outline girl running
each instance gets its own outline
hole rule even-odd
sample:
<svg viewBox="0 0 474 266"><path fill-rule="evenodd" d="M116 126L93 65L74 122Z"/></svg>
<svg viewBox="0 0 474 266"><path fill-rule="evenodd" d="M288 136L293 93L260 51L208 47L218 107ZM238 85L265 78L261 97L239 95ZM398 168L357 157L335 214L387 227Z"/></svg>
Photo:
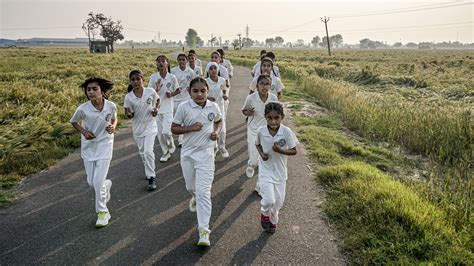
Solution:
<svg viewBox="0 0 474 266"><path fill-rule="evenodd" d="M166 162L170 159L171 155L175 150L174 140L171 133L171 125L173 118L174 103L172 98L180 93L179 85L175 75L170 73L170 67L168 58L164 55L159 55L156 60L158 71L151 76L149 82L148 87L155 89L159 96L160 100L160 107L157 118L158 130L157 136L159 141L162 152L162 157L160 158L160 162Z"/></svg>
<svg viewBox="0 0 474 266"><path fill-rule="evenodd" d="M192 53L191 54L192 49L188 54L188 67L194 72L196 77L200 77L203 75L202 68L196 64L197 62L197 58L196 54Z"/></svg>
<svg viewBox="0 0 474 266"><path fill-rule="evenodd" d="M258 128L266 124L266 121L264 115L264 109L266 104L270 102L278 101L277 97L269 92L271 85L271 76L263 74L257 78L257 93L255 93L248 95L242 108L242 113L248 117L247 122L247 137L249 158L246 173L248 178L254 177L255 169L258 165L258 152L256 149L255 142ZM259 192L259 184L257 179L257 184L255 190Z"/></svg>
<svg viewBox="0 0 474 266"><path fill-rule="evenodd" d="M263 60L262 58L261 69L261 73L267 75L271 76L271 85L270 92L278 97L278 99L281 99L282 93L283 88L284 90L284 86L281 80L281 79L276 76L271 74L273 70L273 61L269 58L264 58ZM250 93L252 93L256 90L257 86L258 74L252 81L249 87L250 89Z"/></svg>
<svg viewBox="0 0 474 266"><path fill-rule="evenodd" d="M219 66L214 62L210 62L206 67L206 72L209 73L209 77L206 80L209 86L209 92L208 99L216 103L222 111L223 110L225 110L225 102L227 99L227 89L225 85L225 79L218 76ZM226 134L226 112L224 111L222 118L222 126L217 144L218 150L221 154L223 158L228 158L229 154L225 146Z"/></svg>
<svg viewBox="0 0 474 266"><path fill-rule="evenodd" d="M291 129L281 124L284 114L283 107L280 103L274 102L266 104L264 114L265 114L266 124L258 129L257 136L255 144L259 154L259 175L261 202L261 226L268 232L274 232L276 228L279 218L279 212L284 203L286 186L286 181L288 177L287 170L287 160L288 156L297 154L296 146L299 142L295 135Z"/></svg>
<svg viewBox="0 0 474 266"><path fill-rule="evenodd" d="M76 110L70 121L72 125L81 135L81 156L83 160L88 184L95 192L95 209L97 216L96 227L102 227L108 225L111 216L106 205L110 198L111 180L106 179L112 157L113 148L114 134L117 123L117 112L116 105L112 102L107 100L109 91L113 88L113 83L105 79L98 77L92 77L85 80L81 86L83 89L88 101L80 105Z"/></svg>
<svg viewBox="0 0 474 266"><path fill-rule="evenodd" d="M197 212L198 227L199 237L198 246L210 246L209 233L210 235L209 223L212 209L211 196L211 189L214 176L215 167L214 162L214 148L221 126L221 120L222 114L217 104L207 100L209 88L205 79L198 77L191 81L190 86L190 94L192 99L184 102L178 107L172 126L172 132L175 134L184 134L183 144L181 150L181 165L186 185L186 189L191 193L192 197L189 204L190 211Z"/></svg>
<svg viewBox="0 0 474 266"><path fill-rule="evenodd" d="M145 176L148 181L147 190L151 191L156 189L155 157L154 152L154 146L155 138L158 132L156 120L160 98L153 88L144 88L144 78L142 72L139 70L132 70L129 75L130 84L128 88L128 92L125 97L124 104L125 114L127 118L132 119L133 123L132 126L134 139L138 147L139 153L144 165L145 171Z"/></svg>

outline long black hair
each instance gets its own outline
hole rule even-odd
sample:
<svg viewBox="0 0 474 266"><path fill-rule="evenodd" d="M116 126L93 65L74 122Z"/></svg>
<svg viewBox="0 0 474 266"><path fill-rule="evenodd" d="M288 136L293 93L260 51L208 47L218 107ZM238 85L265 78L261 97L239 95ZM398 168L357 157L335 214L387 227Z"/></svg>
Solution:
<svg viewBox="0 0 474 266"><path fill-rule="evenodd" d="M82 87L87 99L89 99L87 95L87 86L91 83L96 82L99 86L103 96L106 99L108 99L110 92L113 88L114 83L113 82L101 77L96 76L92 76L84 81L80 86L81 87Z"/></svg>
<svg viewBox="0 0 474 266"><path fill-rule="evenodd" d="M164 58L166 61L168 65L168 73L172 72L170 71L171 67L170 69L170 64L169 60L166 56L162 54L163 55L159 55L156 59L155 61L157 61L155 62L159 61L160 58Z"/></svg>
<svg viewBox="0 0 474 266"><path fill-rule="evenodd" d="M143 79L144 79L143 73L138 69L134 69L136 70L132 70L129 74L129 80L133 77L131 76L137 75ZM133 89L132 85L130 84L129 83L127 90L127 92L131 92Z"/></svg>

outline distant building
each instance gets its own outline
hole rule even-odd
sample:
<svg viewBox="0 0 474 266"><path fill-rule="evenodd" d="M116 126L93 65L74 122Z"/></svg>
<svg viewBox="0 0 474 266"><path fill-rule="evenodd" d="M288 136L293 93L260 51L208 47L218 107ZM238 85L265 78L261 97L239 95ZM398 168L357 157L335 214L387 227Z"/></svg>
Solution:
<svg viewBox="0 0 474 266"><path fill-rule="evenodd" d="M106 53L107 51L107 42L105 41L91 41L90 50L91 53Z"/></svg>
<svg viewBox="0 0 474 266"><path fill-rule="evenodd" d="M0 41L0 47L9 47L16 46L16 40L5 39L1 38Z"/></svg>
<svg viewBox="0 0 474 266"><path fill-rule="evenodd" d="M86 38L35 38L31 38L29 39L23 39L16 41L18 46L51 46L82 47L87 47L88 45L88 39Z"/></svg>

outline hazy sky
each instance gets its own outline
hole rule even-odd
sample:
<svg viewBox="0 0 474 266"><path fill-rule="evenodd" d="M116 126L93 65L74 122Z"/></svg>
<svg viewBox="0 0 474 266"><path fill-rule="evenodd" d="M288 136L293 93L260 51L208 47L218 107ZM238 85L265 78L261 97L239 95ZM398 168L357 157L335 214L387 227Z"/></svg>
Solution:
<svg viewBox="0 0 474 266"><path fill-rule="evenodd" d="M236 1L176 0L172 1L154 0L94 0L0 0L0 38L15 39L37 37L54 37L63 38L86 37L81 27L89 12L99 12L111 17L115 20L121 20L124 27L125 40L147 41L159 38L171 40L183 40L188 28L194 28L202 39L208 40L212 34L225 40L233 40L240 33L245 37L245 26L249 25L249 38L262 40L280 35L286 42L301 39L309 43L313 36L325 36L325 29L321 17L331 17L328 23L329 35L342 34L345 43L356 43L365 37L390 43L396 42L447 41L473 42L474 28L473 18L474 2L470 0L437 0L403 0L373 1L363 0L358 1L348 0L278 1L261 0L251 1L246 0Z"/></svg>

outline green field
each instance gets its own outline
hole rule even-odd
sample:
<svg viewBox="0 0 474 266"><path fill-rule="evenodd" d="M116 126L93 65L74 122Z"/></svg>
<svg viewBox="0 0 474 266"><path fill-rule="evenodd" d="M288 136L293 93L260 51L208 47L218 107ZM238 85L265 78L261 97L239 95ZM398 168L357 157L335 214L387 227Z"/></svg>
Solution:
<svg viewBox="0 0 474 266"><path fill-rule="evenodd" d="M322 50L282 50L275 50L286 88L284 92L284 101L291 101L297 109L302 99L327 108L329 115L316 118L296 116L294 120L298 127L298 135L309 151L317 173L317 180L328 194L324 209L326 214L335 225L352 262L359 264L406 264L417 263L452 264L472 264L474 243L472 236L472 207L474 72L473 51L363 50L336 50L331 58ZM13 201L16 184L26 176L48 167L80 145L80 139L69 124L69 120L77 106L86 100L79 86L86 77L96 74L112 80L116 83L111 99L121 107L128 83L128 73L135 68L140 68L148 78L155 71L154 60L158 54L170 55L173 50L145 49L119 49L115 54L89 54L87 49L4 49L0 50L0 99L2 103L0 115L0 205ZM252 67L257 59L258 49L240 51L229 51L227 56L234 64ZM397 168L416 168L418 163L406 158L420 155L426 163L422 178L414 179ZM210 49L197 50L201 59L209 59Z"/></svg>

